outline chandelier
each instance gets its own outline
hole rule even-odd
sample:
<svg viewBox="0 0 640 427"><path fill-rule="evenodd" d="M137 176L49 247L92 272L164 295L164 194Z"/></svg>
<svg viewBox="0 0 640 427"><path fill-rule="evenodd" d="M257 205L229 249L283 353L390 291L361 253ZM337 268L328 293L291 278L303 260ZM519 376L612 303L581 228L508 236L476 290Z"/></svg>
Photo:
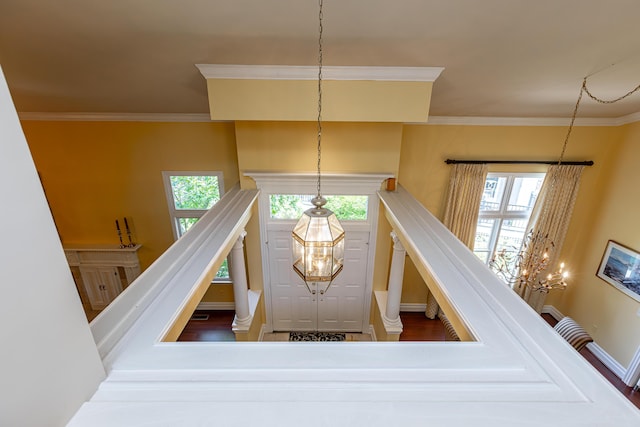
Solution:
<svg viewBox="0 0 640 427"><path fill-rule="evenodd" d="M339 274L343 267L344 249L344 230L333 212L324 207L326 200L321 194L321 170L322 102L322 11L323 1L319 0L318 80L317 150L317 195L310 201L314 206L304 212L292 232L293 269L304 281L310 293L314 294L318 292L322 294L326 292L334 278Z"/></svg>
<svg viewBox="0 0 640 427"><path fill-rule="evenodd" d="M569 276L562 262L557 270L548 273L550 256L555 247L554 243L550 241L547 235L543 235L539 232L534 234L532 229L525 237L519 252L514 247L512 251L505 248L494 254L489 263L490 268L511 287L521 292L527 288L535 292L547 293L553 289L564 289L567 285L565 279ZM541 252L536 252L535 248L546 248Z"/></svg>

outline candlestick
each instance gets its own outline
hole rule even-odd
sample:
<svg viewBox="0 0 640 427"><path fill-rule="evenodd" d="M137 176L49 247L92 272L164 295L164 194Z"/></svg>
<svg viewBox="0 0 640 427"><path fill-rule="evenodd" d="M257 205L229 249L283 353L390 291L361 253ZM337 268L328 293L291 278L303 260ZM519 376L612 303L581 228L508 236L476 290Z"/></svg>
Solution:
<svg viewBox="0 0 640 427"><path fill-rule="evenodd" d="M136 246L135 245L132 240L132 236L131 231L129 227L128 222L126 217L124 217L124 219L125 227L129 243L127 246L130 247Z"/></svg>
<svg viewBox="0 0 640 427"><path fill-rule="evenodd" d="M119 221L117 219L115 220L117 232L120 243L120 248L124 248L126 247L123 242L122 235L122 233L119 225Z"/></svg>

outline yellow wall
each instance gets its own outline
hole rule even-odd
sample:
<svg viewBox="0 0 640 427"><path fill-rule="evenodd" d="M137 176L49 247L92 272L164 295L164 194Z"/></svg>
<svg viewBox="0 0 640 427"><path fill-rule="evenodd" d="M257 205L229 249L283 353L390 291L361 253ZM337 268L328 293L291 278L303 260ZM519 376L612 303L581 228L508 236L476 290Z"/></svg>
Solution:
<svg viewBox="0 0 640 427"><path fill-rule="evenodd" d="M137 240L144 245L140 255L144 268L173 242L160 170L223 170L227 188L239 179L240 172L245 170L305 172L315 171L315 122L162 123L70 122L38 122L24 121L23 125L35 162L41 174L63 241L70 243L117 243L113 222L116 217L132 217ZM607 240L612 239L635 249L640 249L640 231L635 220L638 210L637 185L640 180L640 124L621 127L575 127L565 157L570 160L594 160L596 165L585 169L571 225L561 255L572 272L567 291L552 293L547 301L582 324L603 348L625 366L640 343L639 304L595 276ZM323 172L388 172L397 174L400 183L437 216L441 217L450 167L444 164L445 158L506 159L553 159L558 157L567 127L411 125L369 123L323 123ZM408 257L402 303L424 303L425 285ZM248 259L259 259L258 228L254 212L246 243ZM388 259L390 248L387 225L382 222L376 261ZM260 263L249 262L251 288L262 289ZM374 290L384 289L389 266L377 263ZM517 166L518 171L541 171L545 167ZM255 187L252 179L241 177L243 187ZM507 170L496 165L492 170Z"/></svg>
<svg viewBox="0 0 640 427"><path fill-rule="evenodd" d="M215 120L258 121L315 121L318 115L318 103L317 82L312 80L262 80L240 79L207 79L211 117ZM324 121L359 122L422 122L427 120L433 82L368 80L364 81L346 80L324 80L322 88L323 92L323 102L322 117Z"/></svg>
<svg viewBox="0 0 640 427"><path fill-rule="evenodd" d="M614 157L609 176L601 183L607 187L600 193L596 219L592 223L580 230L580 242L583 255L575 265L576 269L565 295L557 304L561 311L572 316L592 335L596 342L621 364L627 367L640 343L640 303L602 280L595 275L604 252L608 240L612 240L640 252L640 227L638 223L640 208L640 122L624 127L625 134L619 149L612 152Z"/></svg>
<svg viewBox="0 0 640 427"><path fill-rule="evenodd" d="M202 298L202 302L223 302L234 303L234 297L233 284L229 283L219 283L210 285L208 289Z"/></svg>
<svg viewBox="0 0 640 427"><path fill-rule="evenodd" d="M450 169L443 161L448 158L461 159L544 160L558 159L567 129L562 127L421 125L406 125L404 129L400 163L399 182L436 216L442 219ZM577 263L586 236L582 232L594 221L594 213L600 202L600 194L603 190L602 179L607 176L611 162L612 150L620 141L623 129L608 127L575 127L565 155L565 160L595 160L595 166L585 168L572 222L561 255L570 267ZM403 303L424 303L420 289L424 284L412 265L405 269ZM489 171L509 171L538 172L546 170L546 166L534 165L492 165Z"/></svg>
<svg viewBox="0 0 640 427"><path fill-rule="evenodd" d="M139 252L142 268L146 268L173 243L173 238L161 170L223 170L226 188L231 188L238 180L234 127L232 123L158 123L126 122L49 122L23 121L22 125L36 165L41 177L63 243L118 243L114 220L126 216L134 229L136 241L144 245Z"/></svg>
<svg viewBox="0 0 640 427"><path fill-rule="evenodd" d="M240 174L246 171L297 172L315 172L317 168L317 136L316 124L312 122L237 122L236 133ZM322 140L322 172L378 173L385 172L397 174L400 155L400 148L402 132L402 124L323 123ZM256 188L252 179L241 176L242 188Z"/></svg>

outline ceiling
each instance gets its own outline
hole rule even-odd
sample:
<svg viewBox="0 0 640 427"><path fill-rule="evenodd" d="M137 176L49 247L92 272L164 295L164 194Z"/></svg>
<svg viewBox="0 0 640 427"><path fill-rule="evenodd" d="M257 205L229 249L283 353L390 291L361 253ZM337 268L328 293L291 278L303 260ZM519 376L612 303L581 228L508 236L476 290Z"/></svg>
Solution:
<svg viewBox="0 0 640 427"><path fill-rule="evenodd" d="M317 60L318 4L315 0L59 0L0 0L0 61L19 112L128 113L208 113L206 82L194 64L315 65ZM640 84L639 0L325 0L324 7L324 65L445 67L434 85L431 107L431 116L476 117L570 117L580 90L583 77L588 76L588 88L600 98L616 98ZM640 112L640 93L615 104L603 105L584 97L578 117L617 118Z"/></svg>

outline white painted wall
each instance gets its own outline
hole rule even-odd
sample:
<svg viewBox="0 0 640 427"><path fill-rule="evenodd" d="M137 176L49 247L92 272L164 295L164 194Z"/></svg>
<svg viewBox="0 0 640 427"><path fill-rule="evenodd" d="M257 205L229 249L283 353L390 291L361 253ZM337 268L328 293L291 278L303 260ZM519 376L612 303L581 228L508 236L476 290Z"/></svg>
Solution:
<svg viewBox="0 0 640 427"><path fill-rule="evenodd" d="M91 397L104 377L105 373L89 328L26 142L1 69L0 70L0 231L1 235L0 260L0 426L64 426L83 403Z"/></svg>

